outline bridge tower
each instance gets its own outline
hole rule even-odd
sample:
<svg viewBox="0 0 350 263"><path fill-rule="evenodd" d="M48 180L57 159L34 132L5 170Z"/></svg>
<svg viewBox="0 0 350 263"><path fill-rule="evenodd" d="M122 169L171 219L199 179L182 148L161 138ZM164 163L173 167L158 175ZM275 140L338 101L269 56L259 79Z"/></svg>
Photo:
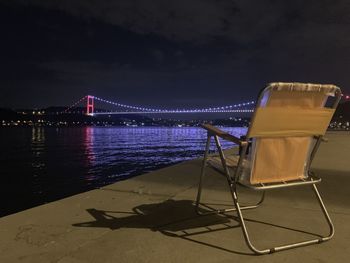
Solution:
<svg viewBox="0 0 350 263"><path fill-rule="evenodd" d="M90 115L90 116L94 114L94 96L88 95L87 96L86 112L86 115Z"/></svg>

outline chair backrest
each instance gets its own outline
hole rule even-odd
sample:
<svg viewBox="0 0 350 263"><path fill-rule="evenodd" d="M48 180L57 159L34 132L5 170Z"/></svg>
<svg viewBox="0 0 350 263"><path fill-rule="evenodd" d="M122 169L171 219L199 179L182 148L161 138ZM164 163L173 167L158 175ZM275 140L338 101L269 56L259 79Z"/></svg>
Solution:
<svg viewBox="0 0 350 263"><path fill-rule="evenodd" d="M280 182L300 179L304 178L308 175L308 171L311 153L314 149L315 143L314 137L319 138L323 136L327 129L341 96L341 92L339 88L333 85L308 84L298 83L272 83L260 93L252 120L251 124L248 130L247 137L252 139L252 149L249 157L251 166L250 169L250 184ZM334 101L329 105L329 97L335 97Z"/></svg>

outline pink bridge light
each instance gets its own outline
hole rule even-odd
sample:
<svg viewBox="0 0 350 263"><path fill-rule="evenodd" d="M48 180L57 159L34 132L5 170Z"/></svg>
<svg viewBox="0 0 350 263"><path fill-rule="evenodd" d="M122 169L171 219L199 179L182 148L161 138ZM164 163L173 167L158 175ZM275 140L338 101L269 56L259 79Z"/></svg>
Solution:
<svg viewBox="0 0 350 263"><path fill-rule="evenodd" d="M89 115L93 115L94 113L94 96L92 96L88 95L87 98L86 114Z"/></svg>

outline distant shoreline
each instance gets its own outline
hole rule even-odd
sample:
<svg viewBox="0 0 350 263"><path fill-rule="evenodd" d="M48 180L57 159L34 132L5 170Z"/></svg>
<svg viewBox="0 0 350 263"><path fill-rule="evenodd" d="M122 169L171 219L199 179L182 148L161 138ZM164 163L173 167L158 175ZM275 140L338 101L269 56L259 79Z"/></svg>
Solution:
<svg viewBox="0 0 350 263"><path fill-rule="evenodd" d="M50 125L39 125L35 124L31 125L25 125L21 124L23 125L0 125L0 128L81 128L85 127L90 128L201 128L200 125L176 125L172 126L162 125L132 126L133 125L128 126L108 125ZM337 133L337 134L341 133L348 134L350 135L350 130L348 129L329 129L328 128L327 133ZM226 128L233 127L248 128L247 126L239 125L216 125L214 126L221 127L228 127Z"/></svg>

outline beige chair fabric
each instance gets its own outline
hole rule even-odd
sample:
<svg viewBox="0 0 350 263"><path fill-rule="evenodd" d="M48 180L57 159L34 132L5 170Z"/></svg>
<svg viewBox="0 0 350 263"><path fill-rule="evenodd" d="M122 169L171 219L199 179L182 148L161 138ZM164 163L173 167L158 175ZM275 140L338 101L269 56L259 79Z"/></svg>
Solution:
<svg viewBox="0 0 350 263"><path fill-rule="evenodd" d="M253 137L253 148L251 158L251 167L250 184L280 182L300 179L306 176L305 174L306 162L308 158L312 135L317 135L324 134L327 128L334 111L329 109L325 109L324 105L329 93L328 89L323 90L319 89L314 92L312 88L306 91L294 84L294 89L284 88L279 86L268 95L265 105L262 105L262 109L276 110L285 109L282 111L295 112L299 113L291 119L286 114L286 119L280 121L283 123L271 123L275 130L268 129L267 126L260 122L261 127L256 128L260 133L254 134L254 123L253 126L253 131L249 131L248 137ZM315 113L317 121L310 120L312 114L304 119L300 113L302 111ZM311 123L304 123L308 131L300 132L303 122L311 121ZM277 134L279 137L274 134L282 126L286 127L281 134ZM263 119L267 123L269 120L266 114ZM297 133L293 128L294 121L297 129ZM266 132L264 137L264 127ZM252 123L256 122L253 118ZM253 136L258 134L257 138Z"/></svg>
<svg viewBox="0 0 350 263"><path fill-rule="evenodd" d="M289 107L266 107L264 108L258 108L255 113L255 118L249 132L249 137L270 137L293 136L325 135L324 134L334 113L335 109L321 108L312 109ZM273 118L273 122L269 121Z"/></svg>

